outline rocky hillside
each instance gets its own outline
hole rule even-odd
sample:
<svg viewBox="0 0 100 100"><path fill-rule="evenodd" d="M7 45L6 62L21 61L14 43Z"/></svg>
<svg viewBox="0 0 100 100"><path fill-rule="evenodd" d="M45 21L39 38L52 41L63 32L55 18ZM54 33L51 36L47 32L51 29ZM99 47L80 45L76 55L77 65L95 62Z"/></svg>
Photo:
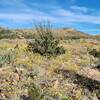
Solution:
<svg viewBox="0 0 100 100"><path fill-rule="evenodd" d="M14 29L16 30L12 29L13 30L4 28L1 27L0 29L0 33L1 35L2 33L1 38L8 38L6 37L10 38L8 37L12 38L10 37L14 38L18 38L22 37L29 38L33 38L35 33L36 33L34 29ZM91 38L91 36L90 35L76 30L72 28L65 28L61 29L54 29L53 31L55 36L59 38L66 39L70 38L74 39L85 38Z"/></svg>
<svg viewBox="0 0 100 100"><path fill-rule="evenodd" d="M75 39L76 37L76 39L81 38L90 38L90 35L79 31L72 28L62 28L64 29L59 29L55 30L55 33L59 33L57 35L61 37L61 36L67 38L67 37L70 38L71 38L71 37Z"/></svg>

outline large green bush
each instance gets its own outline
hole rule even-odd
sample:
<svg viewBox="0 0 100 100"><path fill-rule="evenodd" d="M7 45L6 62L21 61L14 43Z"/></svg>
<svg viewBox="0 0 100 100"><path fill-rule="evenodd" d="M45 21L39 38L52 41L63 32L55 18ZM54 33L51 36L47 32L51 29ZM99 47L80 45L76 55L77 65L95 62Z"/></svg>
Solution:
<svg viewBox="0 0 100 100"><path fill-rule="evenodd" d="M100 58L100 51L95 50L97 49L93 49L89 51L89 54L94 56L95 57Z"/></svg>
<svg viewBox="0 0 100 100"><path fill-rule="evenodd" d="M63 47L62 46L58 46L59 42L60 41L56 39L53 35L53 33L50 25L48 24L44 25L42 24L38 24L40 25L36 26L36 30L37 34L34 39L34 41L28 42L28 49L33 51L34 53L38 53L45 56L54 56L65 53L65 51Z"/></svg>
<svg viewBox="0 0 100 100"><path fill-rule="evenodd" d="M15 33L12 31L8 29L4 29L0 30L0 39L13 39L18 38L18 37L17 33Z"/></svg>

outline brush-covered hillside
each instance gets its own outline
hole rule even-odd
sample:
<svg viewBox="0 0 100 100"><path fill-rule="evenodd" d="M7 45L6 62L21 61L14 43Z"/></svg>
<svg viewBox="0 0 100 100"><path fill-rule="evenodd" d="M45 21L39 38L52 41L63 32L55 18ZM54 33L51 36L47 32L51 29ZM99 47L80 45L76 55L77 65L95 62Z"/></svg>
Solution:
<svg viewBox="0 0 100 100"><path fill-rule="evenodd" d="M58 29L54 31L59 34L56 34L61 37L62 36L64 38L72 38L76 39L83 38L89 38L90 36L90 35L82 32L74 29L72 28L61 28L63 29Z"/></svg>
<svg viewBox="0 0 100 100"><path fill-rule="evenodd" d="M57 30L41 27L36 28L35 30L29 29L15 29L17 30L2 28L1 26L0 31L0 100L100 100L100 41L91 37L91 36L82 32L80 32L74 29L65 29L67 28Z"/></svg>
<svg viewBox="0 0 100 100"><path fill-rule="evenodd" d="M22 37L30 39L28 38L34 38L34 33L35 35L38 34L35 29L9 29L1 27L0 30L1 39L2 38L7 38L5 37L10 38L18 38ZM51 30L55 33L53 35L57 37L57 38L64 39L68 39L71 38L69 39L73 38L71 39L75 38L73 39L86 38L91 38L91 36L90 35L80 31L76 30L72 28L63 28L59 29L53 29Z"/></svg>
<svg viewBox="0 0 100 100"><path fill-rule="evenodd" d="M100 40L100 35L95 35L94 38Z"/></svg>

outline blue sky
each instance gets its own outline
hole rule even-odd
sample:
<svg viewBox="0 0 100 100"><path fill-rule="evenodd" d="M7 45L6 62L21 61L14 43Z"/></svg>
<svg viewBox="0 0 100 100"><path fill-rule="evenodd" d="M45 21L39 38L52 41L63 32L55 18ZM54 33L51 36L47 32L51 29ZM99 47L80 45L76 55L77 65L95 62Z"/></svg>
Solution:
<svg viewBox="0 0 100 100"><path fill-rule="evenodd" d="M34 23L38 22L49 21L53 24L53 26L58 28L63 27L71 27L87 33L94 34L100 34L100 0L0 0L0 26L2 26L10 28L29 28L33 27Z"/></svg>

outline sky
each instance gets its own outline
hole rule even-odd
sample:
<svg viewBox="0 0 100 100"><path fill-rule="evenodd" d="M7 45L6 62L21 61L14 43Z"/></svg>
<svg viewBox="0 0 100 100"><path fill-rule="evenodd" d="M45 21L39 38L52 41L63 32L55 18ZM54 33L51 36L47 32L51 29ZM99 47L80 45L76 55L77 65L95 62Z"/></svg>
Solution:
<svg viewBox="0 0 100 100"><path fill-rule="evenodd" d="M33 27L35 23L41 22L48 21L52 24L53 27L57 28L61 28L65 27L74 28L80 31L82 31L86 33L93 34L100 34L100 0L0 0L0 26L11 28L31 28Z"/></svg>

